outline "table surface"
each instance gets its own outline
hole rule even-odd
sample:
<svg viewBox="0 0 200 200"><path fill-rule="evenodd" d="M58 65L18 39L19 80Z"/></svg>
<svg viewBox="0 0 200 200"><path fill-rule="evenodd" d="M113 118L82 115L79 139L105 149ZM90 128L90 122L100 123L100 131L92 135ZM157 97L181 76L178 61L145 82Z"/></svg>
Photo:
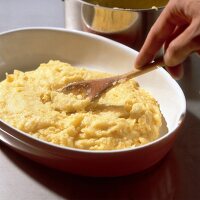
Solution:
<svg viewBox="0 0 200 200"><path fill-rule="evenodd" d="M184 62L185 68L185 76L179 83L185 94L187 102L187 113L184 125L182 131L178 137L175 144L166 157L154 167L145 172L125 177L111 178L97 178L81 177L62 173L45 167L23 157L0 142L0 199L5 200L20 199L18 200L69 199L138 199L159 200L163 199L169 200L174 199L187 200L200 199L200 65L200 58L196 55L192 55ZM65 27L65 14L64 3L60 0L23 0L19 1L13 0L0 0L0 31L4 31L15 28L29 26L46 26Z"/></svg>

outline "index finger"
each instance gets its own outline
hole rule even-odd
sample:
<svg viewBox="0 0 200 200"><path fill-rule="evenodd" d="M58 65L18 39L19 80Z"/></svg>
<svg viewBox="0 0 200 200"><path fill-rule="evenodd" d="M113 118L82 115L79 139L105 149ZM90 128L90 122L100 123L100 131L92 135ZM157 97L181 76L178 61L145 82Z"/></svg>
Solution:
<svg viewBox="0 0 200 200"><path fill-rule="evenodd" d="M173 14L172 8L173 10L173 8L169 3L166 8L163 11L160 16L152 27L139 53L139 54L136 59L135 64L136 67L140 67L152 61L155 55L161 47L165 41L171 34L174 30L176 26L176 23Z"/></svg>

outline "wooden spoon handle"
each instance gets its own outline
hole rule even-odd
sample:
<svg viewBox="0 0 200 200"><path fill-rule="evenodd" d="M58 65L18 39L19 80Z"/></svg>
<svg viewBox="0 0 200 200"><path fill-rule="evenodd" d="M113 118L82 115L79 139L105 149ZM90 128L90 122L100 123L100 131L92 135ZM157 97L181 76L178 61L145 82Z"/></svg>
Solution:
<svg viewBox="0 0 200 200"><path fill-rule="evenodd" d="M164 62L163 57L159 57L152 62L146 65L145 65L139 69L137 69L135 70L122 75L120 75L120 79L126 78L124 79L130 79L141 75L151 71L157 68L159 67L157 66L166 66Z"/></svg>

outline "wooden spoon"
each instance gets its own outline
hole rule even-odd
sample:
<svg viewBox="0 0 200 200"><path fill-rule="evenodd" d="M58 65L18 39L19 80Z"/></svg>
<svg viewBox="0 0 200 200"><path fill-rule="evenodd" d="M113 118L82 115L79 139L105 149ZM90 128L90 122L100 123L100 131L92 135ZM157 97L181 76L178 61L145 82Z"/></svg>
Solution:
<svg viewBox="0 0 200 200"><path fill-rule="evenodd" d="M76 82L71 83L58 90L60 92L67 93L75 91L76 93L80 93L84 92L90 99L91 101L95 99L100 97L104 92L118 84L118 83L126 81L132 78L136 77L153 70L157 68L159 67L157 66L165 66L163 59L163 57L159 57L152 62L142 67L138 70L139 69L134 69L134 70L124 74L120 75L113 76L111 77L98 79L88 80Z"/></svg>

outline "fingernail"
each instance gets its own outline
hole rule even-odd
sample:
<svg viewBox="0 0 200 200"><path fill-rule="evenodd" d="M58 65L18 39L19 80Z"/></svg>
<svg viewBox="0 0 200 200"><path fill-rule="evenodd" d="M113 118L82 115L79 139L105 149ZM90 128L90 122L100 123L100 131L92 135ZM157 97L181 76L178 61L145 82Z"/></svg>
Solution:
<svg viewBox="0 0 200 200"><path fill-rule="evenodd" d="M135 62L134 67L137 69L141 67L141 66L136 63Z"/></svg>
<svg viewBox="0 0 200 200"><path fill-rule="evenodd" d="M134 64L135 68L139 68L143 66L145 64L143 62L139 60L140 61L138 61L137 57Z"/></svg>

